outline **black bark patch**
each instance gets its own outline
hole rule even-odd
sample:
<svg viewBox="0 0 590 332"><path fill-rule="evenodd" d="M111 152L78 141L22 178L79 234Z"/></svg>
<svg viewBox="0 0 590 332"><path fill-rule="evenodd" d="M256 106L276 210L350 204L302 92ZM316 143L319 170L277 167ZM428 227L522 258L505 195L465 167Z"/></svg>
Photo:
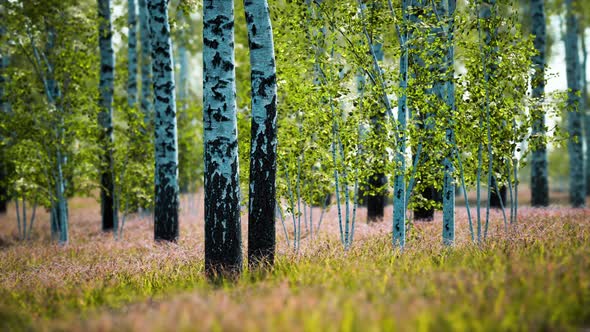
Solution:
<svg viewBox="0 0 590 332"><path fill-rule="evenodd" d="M264 47L262 45L251 41L250 39L249 42L249 46L250 50L254 50L261 49Z"/></svg>
<svg viewBox="0 0 590 332"><path fill-rule="evenodd" d="M276 94L269 104L265 105L266 115L264 122L264 131L259 133L260 125L252 120L251 130L252 143L256 142L256 149L251 150L250 159L250 192L248 240L248 262L251 267L266 265L272 265L274 261L276 242L275 216L276 198L276 189L275 185L276 175Z"/></svg>
<svg viewBox="0 0 590 332"><path fill-rule="evenodd" d="M234 22L232 21L230 21L226 23L221 26L222 29L227 30L232 30L234 26Z"/></svg>
<svg viewBox="0 0 590 332"><path fill-rule="evenodd" d="M260 84L258 90L258 94L265 97L267 96L266 92L267 88L271 87L276 85L276 75L274 74L265 78L263 77L260 78Z"/></svg>
<svg viewBox="0 0 590 332"><path fill-rule="evenodd" d="M217 36L221 37L224 33L223 32L224 26L222 26L224 22L226 22L229 18L223 15L217 15L215 19L211 20L205 21L204 26L205 24L205 29L210 28L212 33Z"/></svg>
<svg viewBox="0 0 590 332"><path fill-rule="evenodd" d="M225 154L228 159L233 159L231 166L233 176L228 179L217 173L209 172L205 176L205 270L209 278L230 277L239 274L242 268L241 237L239 197L239 184L237 180L237 152L234 156ZM206 169L211 170L218 166L211 162L211 151L206 146ZM220 146L228 143L217 141L212 144Z"/></svg>
<svg viewBox="0 0 590 332"><path fill-rule="evenodd" d="M204 45L212 49L216 49L215 50L218 48L219 44L217 40L212 40L205 38L203 40Z"/></svg>
<svg viewBox="0 0 590 332"><path fill-rule="evenodd" d="M216 52L211 62L214 68L219 67L222 62L222 60L221 56L219 52Z"/></svg>
<svg viewBox="0 0 590 332"><path fill-rule="evenodd" d="M113 71L113 67L111 65L105 64L101 64L101 73L104 75L108 73L112 73Z"/></svg>
<svg viewBox="0 0 590 332"><path fill-rule="evenodd" d="M178 200L178 190L174 186L170 184L165 174L176 171L176 164L166 164L168 165L163 165L161 171L157 175L159 178L159 184L155 187L156 191L154 215L154 236L156 241L166 241L177 242L179 235L178 210L179 203Z"/></svg>
<svg viewBox="0 0 590 332"><path fill-rule="evenodd" d="M246 10L245 15L247 24L252 24L254 20L254 16ZM246 7L249 4L245 4Z"/></svg>
<svg viewBox="0 0 590 332"><path fill-rule="evenodd" d="M217 122L225 122L230 121L230 118L225 115L221 110L216 110L212 112L212 118Z"/></svg>
<svg viewBox="0 0 590 332"><path fill-rule="evenodd" d="M233 62L229 61L224 61L222 62L223 66L222 69L227 72L233 70L234 66Z"/></svg>

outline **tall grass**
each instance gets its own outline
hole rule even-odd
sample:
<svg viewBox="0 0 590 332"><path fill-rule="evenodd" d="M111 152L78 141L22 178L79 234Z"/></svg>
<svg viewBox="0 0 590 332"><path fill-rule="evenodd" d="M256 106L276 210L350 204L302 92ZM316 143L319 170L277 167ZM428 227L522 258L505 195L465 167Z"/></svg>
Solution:
<svg viewBox="0 0 590 332"><path fill-rule="evenodd" d="M392 248L389 223L366 224L362 222L366 212L359 209L355 243L346 253L339 242L339 234L335 207L328 211L319 238L302 236L301 247L296 254L280 234L277 263L273 272L247 272L237 282L214 285L207 283L203 269L203 223L192 215L182 213L180 242L176 244L153 244L151 220L137 217L129 219L124 240L116 241L109 235L100 233L100 221L97 207L87 202L72 210L72 242L66 247L51 245L47 217L43 212L30 242L17 242L14 215L0 219L1 246L0 251L0 330L111 330L160 331L179 330L316 331L445 330L486 331L509 330L572 330L590 326L590 210L521 208L518 223L505 231L501 213L492 210L488 240L480 245L471 242L466 213L457 210L457 244L449 249L442 245L441 222L415 224L403 253ZM384 220L391 216L391 206ZM438 213L434 220L442 220Z"/></svg>

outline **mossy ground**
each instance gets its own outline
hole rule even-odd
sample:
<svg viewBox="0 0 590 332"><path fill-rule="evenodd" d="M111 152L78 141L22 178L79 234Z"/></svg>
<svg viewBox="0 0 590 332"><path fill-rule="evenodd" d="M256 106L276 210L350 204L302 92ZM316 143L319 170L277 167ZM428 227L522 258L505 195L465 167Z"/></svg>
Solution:
<svg viewBox="0 0 590 332"><path fill-rule="evenodd" d="M17 242L14 238L14 214L0 218L0 330L105 330L164 331L176 330L317 331L403 331L446 330L460 331L537 330L576 330L590 327L590 210L561 208L539 209L521 208L518 223L504 228L502 216L498 211L491 214L489 239L479 245L471 242L464 208L457 209L457 244L451 248L442 247L440 213L434 223L416 223L404 252L392 249L390 234L391 206L383 223L368 225L363 222L364 210L360 210L354 247L345 253L338 239L336 211L328 213L318 237L303 236L301 250L295 254L284 239L282 226L278 225L279 251L275 269L265 273L246 271L236 283L208 284L203 271L203 230L201 206L185 209L182 215L181 238L178 244L157 244L153 242L152 225L149 218L131 217L126 226L123 240L115 241L112 236L101 232L97 205L91 201L79 200L72 204L72 242L64 247L50 243L47 216L42 212L31 242Z"/></svg>

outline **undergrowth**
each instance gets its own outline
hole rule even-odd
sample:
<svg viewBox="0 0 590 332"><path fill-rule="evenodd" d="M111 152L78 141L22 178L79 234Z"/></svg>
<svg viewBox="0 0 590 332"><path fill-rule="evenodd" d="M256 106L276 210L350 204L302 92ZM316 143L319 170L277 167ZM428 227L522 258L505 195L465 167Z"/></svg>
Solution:
<svg viewBox="0 0 590 332"><path fill-rule="evenodd" d="M197 238L174 245L159 245L137 238L130 238L123 244L101 235L62 247L46 243L18 244L0 250L0 330L199 330L362 331L400 330L423 331L429 330L488 331L575 330L590 326L590 258L588 213L583 210L578 212L541 212L531 209L523 212L519 224L510 226L506 233L499 224L491 238L482 244L471 243L468 237L451 249L440 245L440 223L416 224L416 233L403 252L392 248L386 225L376 232L367 227L350 251L344 252L335 233L327 231L322 238L311 239L297 254L282 244L274 269L270 271L246 271L237 281L218 284L208 284L204 274L201 243ZM149 232L149 225L138 226L137 233Z"/></svg>

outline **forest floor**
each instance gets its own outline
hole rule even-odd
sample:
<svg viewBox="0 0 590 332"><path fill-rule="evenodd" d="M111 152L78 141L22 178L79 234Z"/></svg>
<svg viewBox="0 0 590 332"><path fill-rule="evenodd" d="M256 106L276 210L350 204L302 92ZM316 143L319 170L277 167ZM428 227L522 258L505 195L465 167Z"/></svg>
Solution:
<svg viewBox="0 0 590 332"><path fill-rule="evenodd" d="M274 271L265 273L245 272L237 282L213 285L204 276L202 203L189 206L185 196L181 217L181 236L178 244L158 244L153 241L153 227L150 217L130 216L122 240L100 231L99 205L92 199L75 198L71 202L71 242L65 246L53 245L49 239L48 214L41 210L31 241L17 242L14 209L0 219L0 330L137 331L208 330L239 331L420 331L429 330L482 331L514 330L525 331L552 330L579 330L590 326L590 210L555 206L545 209L520 208L518 222L505 228L501 212L491 211L488 239L479 245L471 241L465 207L457 207L456 246L447 249L441 245L441 214L437 212L434 223L417 222L409 233L404 253L391 248L391 205L386 211L385 222L368 225L363 221L366 212L361 207L353 247L346 253L339 241L336 208L326 213L320 232L311 237L304 225L300 250L296 254L285 239L282 226L277 223L278 255ZM287 219L288 234L293 237L291 221ZM242 219L244 236L247 232L245 215ZM314 210L315 222L321 213Z"/></svg>

